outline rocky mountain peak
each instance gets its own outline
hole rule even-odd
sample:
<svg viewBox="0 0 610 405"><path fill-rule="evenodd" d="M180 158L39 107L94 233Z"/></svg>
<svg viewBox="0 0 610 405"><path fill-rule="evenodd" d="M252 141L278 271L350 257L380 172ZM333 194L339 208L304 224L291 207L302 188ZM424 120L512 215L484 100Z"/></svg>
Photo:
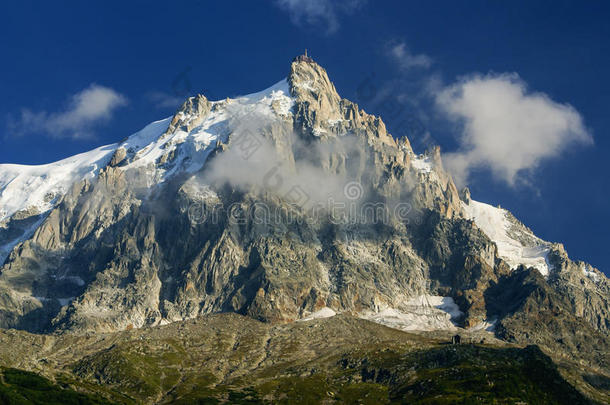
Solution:
<svg viewBox="0 0 610 405"><path fill-rule="evenodd" d="M389 145L394 147L398 146L397 142L388 132L381 118L370 115L359 108L357 104L340 97L334 85L331 81L325 69L309 57L303 55L292 61L288 82L291 96L295 99L294 113L297 130L316 137L324 137L357 133L365 134L371 142ZM406 148L411 152L410 144L406 141Z"/></svg>
<svg viewBox="0 0 610 405"><path fill-rule="evenodd" d="M175 114L168 128L167 132L169 133L173 132L182 125L184 130L188 132L202 123L208 113L210 112L212 104L204 95L200 94L196 96L188 98L179 109L177 114Z"/></svg>
<svg viewBox="0 0 610 405"><path fill-rule="evenodd" d="M553 333L563 334L564 342L583 343L562 330L586 326L588 333L608 334L609 284L604 275L585 263L573 263L564 252L538 238L507 211L471 199L467 190L460 194L443 166L439 147L417 156L406 139L395 141L380 118L366 113L356 104L340 97L324 69L306 55L292 61L288 78L261 92L214 102L201 95L187 99L174 116L153 123L121 142L54 165L33 168L0 166L0 187L5 219L0 227L0 326L38 331L114 331L179 321L214 312L235 312L268 322L285 322L346 312L400 329L496 328L503 337L528 342L541 336L530 325L548 321L531 310L537 306L549 314L561 308L566 318L550 318ZM329 196L355 212L348 223L298 208L329 201ZM17 210L37 202L36 214ZM78 175L66 180L63 176L67 165ZM32 185L33 198L21 190Z"/></svg>
<svg viewBox="0 0 610 405"><path fill-rule="evenodd" d="M326 96L329 102L337 104L341 99L338 94L325 69L311 59L300 59L297 57L292 63L288 79L291 95L297 99L308 100L314 98L319 98Z"/></svg>

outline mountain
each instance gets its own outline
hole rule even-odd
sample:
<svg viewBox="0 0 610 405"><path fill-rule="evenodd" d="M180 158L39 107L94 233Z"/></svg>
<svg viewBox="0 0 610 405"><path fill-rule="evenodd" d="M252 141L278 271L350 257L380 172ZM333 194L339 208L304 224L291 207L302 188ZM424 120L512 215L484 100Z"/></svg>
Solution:
<svg viewBox="0 0 610 405"><path fill-rule="evenodd" d="M367 114L354 103L340 97L325 70L308 57L293 60L288 77L263 92L212 102L203 95L188 98L173 117L152 123L121 142L44 166L0 165L0 327L39 333L73 334L108 333L159 326L222 312L234 313L275 325L301 320L350 316L429 336L456 332L473 340L539 346L554 359L584 365L599 375L609 376L610 288L607 276L588 264L570 259L562 245L543 241L509 212L472 199L468 190L458 191L449 173L444 170L439 147L416 155L407 138L394 139L380 118Z"/></svg>

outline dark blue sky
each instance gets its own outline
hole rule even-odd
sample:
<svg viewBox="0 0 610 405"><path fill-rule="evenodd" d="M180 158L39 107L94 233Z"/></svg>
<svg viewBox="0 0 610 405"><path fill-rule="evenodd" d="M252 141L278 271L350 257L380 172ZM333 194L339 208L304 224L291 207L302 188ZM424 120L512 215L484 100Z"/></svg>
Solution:
<svg viewBox="0 0 610 405"><path fill-rule="evenodd" d="M79 2L7 2L0 13L0 42L3 56L0 65L0 163L42 164L120 140L150 122L170 115L173 111L172 99L201 91L213 100L258 91L286 77L291 59L305 48L326 69L341 95L358 102L366 111L380 114L392 132L401 134L406 116L411 142L418 153L427 145L438 142L445 152L457 149L459 128L442 118L422 92L422 83L432 77L443 85L449 85L462 75L516 72L532 92L542 92L557 103L569 103L580 113L594 140L594 145L576 145L538 165L524 175L526 180L512 187L485 169L476 171L469 183L474 199L507 207L544 239L563 242L572 258L586 260L608 273L610 261L606 254L610 245L608 201L610 190L607 161L610 150L608 137L610 96L610 2L523 1L499 2L482 1L368 2L351 0L332 7L333 15L293 14L271 1ZM91 127L95 137L80 139L53 136L42 128L27 130L19 120L22 109L49 115L66 110L71 96L94 84L110 88L126 97L129 104L117 108L110 116ZM413 54L425 54L432 60L428 68L401 69L388 50L403 42ZM376 86L376 98L365 97L358 90L367 78ZM407 109L395 115L389 105L402 102ZM421 138L424 131L430 131L433 140Z"/></svg>

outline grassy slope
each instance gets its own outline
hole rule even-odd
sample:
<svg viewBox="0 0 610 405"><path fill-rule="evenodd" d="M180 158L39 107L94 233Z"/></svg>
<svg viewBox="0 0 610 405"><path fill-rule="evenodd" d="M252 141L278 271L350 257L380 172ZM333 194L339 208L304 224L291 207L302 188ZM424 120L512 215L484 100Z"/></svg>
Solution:
<svg viewBox="0 0 610 405"><path fill-rule="evenodd" d="M8 368L0 370L0 403L9 405L26 404L62 405L79 404L110 404L111 402L101 396L81 393L77 392L72 389L55 384L45 378L34 373L16 369Z"/></svg>
<svg viewBox="0 0 610 405"><path fill-rule="evenodd" d="M506 346L448 345L441 341L394 330L365 321L345 316L307 322L273 326L235 315L223 314L165 326L100 336L80 337L69 336L53 337L53 341L41 342L39 336L29 335L31 340L21 340L40 349L32 355L31 366L66 386L105 397L116 403L321 403L501 403L587 403L584 397L562 377L554 363L536 347L519 348ZM599 402L607 400L603 391L598 389ZM0 361L9 359L0 349ZM0 344L7 340L7 335L1 335Z"/></svg>

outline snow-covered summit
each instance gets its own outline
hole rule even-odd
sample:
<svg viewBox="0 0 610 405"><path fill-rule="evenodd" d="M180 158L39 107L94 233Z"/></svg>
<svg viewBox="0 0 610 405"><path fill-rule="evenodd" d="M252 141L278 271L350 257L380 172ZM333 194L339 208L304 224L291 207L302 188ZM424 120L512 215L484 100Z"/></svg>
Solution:
<svg viewBox="0 0 610 405"><path fill-rule="evenodd" d="M101 169L108 165L116 151L121 148L133 156L128 165L122 166L124 170L144 167L149 173L149 185L160 182L179 171L192 172L199 170L219 140L224 140L230 132L229 120L235 115L251 113L270 115L288 115L294 102L290 95L288 83L286 78L265 90L231 99L210 102L212 108L201 124L189 131L179 128L167 134L172 117L153 122L120 143L108 145L49 164L34 166L11 164L0 164L0 222L8 219L20 211L26 216L45 213L54 207L75 182L95 178ZM176 157L173 162L165 162L164 157L170 153L175 153ZM185 122L196 117L181 117ZM177 115L184 115L184 111L178 111Z"/></svg>
<svg viewBox="0 0 610 405"><path fill-rule="evenodd" d="M204 96L190 97L174 117L152 123L141 131L131 136L121 146L128 158L120 167L124 169L141 168L145 169L147 186L162 182L177 173L194 173L202 168L209 155L215 148L219 141L226 142L228 136L234 129L234 123L248 115L256 117L266 117L270 119L288 115L294 102L290 95L288 83L285 79L262 91L234 98L215 101L208 101Z"/></svg>

